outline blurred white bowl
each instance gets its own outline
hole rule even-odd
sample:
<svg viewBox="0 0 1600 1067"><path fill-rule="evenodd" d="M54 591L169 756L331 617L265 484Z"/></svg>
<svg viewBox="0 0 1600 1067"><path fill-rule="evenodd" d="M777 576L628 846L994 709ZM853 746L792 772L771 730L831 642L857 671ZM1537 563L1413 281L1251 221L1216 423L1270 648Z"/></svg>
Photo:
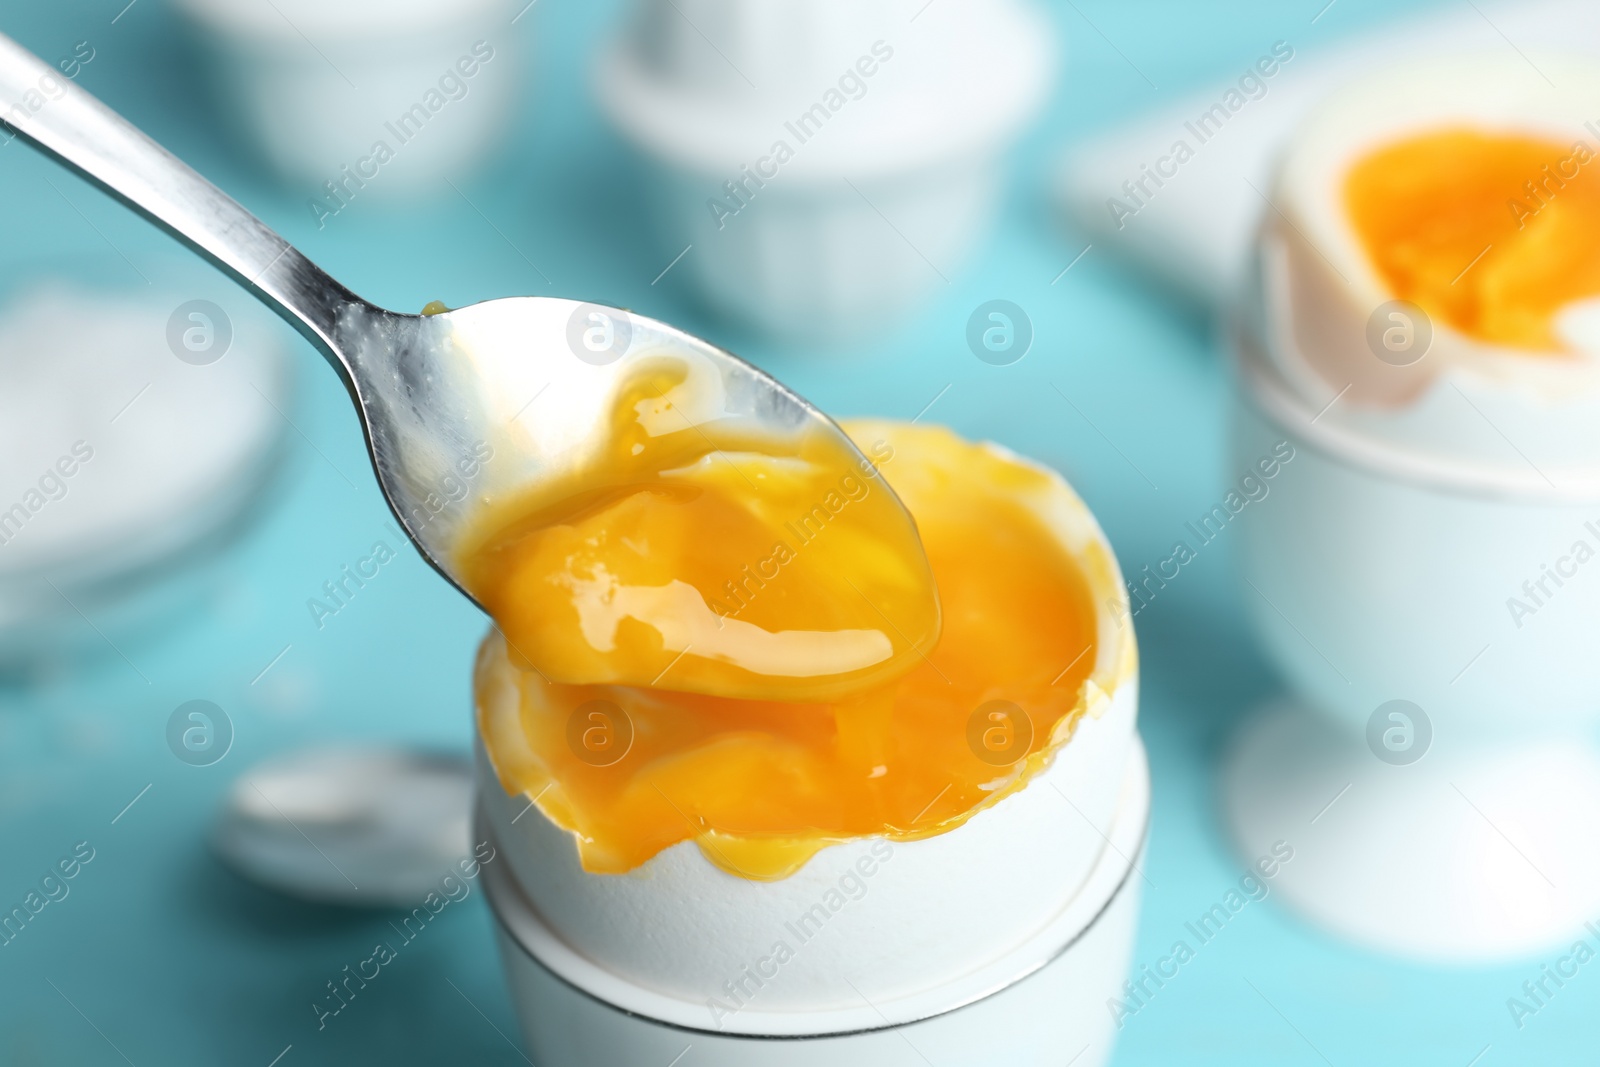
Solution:
<svg viewBox="0 0 1600 1067"><path fill-rule="evenodd" d="M460 0L446 4L415 0L283 0L262 4L247 0L178 0L178 6L191 22L211 74L228 108L266 159L289 181L304 185L310 197L333 212L357 199L414 195L438 190L446 179L466 174L504 137L522 65L517 5L510 0Z"/></svg>
<svg viewBox="0 0 1600 1067"><path fill-rule="evenodd" d="M68 282L44 282L9 295L0 318L0 668L16 668L49 655L145 637L196 595L197 568L258 498L285 433L291 379L277 321L218 277L153 296L141 291L90 289Z"/></svg>

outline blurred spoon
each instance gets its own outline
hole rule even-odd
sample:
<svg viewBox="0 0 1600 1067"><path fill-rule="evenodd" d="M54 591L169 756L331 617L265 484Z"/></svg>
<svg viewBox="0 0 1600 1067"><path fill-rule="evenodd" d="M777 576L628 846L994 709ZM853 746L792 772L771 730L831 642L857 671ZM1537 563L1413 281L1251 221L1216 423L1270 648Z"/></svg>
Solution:
<svg viewBox="0 0 1600 1067"><path fill-rule="evenodd" d="M233 784L213 834L213 849L240 874L277 891L316 902L383 907L414 907L448 875L460 876L456 864L469 855L472 771L467 759L434 752L378 747L325 747L292 752L251 768Z"/></svg>

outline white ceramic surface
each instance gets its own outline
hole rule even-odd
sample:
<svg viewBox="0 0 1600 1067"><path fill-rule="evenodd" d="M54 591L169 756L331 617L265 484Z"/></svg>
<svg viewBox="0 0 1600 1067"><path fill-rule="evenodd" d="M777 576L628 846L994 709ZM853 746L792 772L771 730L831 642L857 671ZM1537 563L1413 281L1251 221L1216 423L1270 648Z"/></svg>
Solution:
<svg viewBox="0 0 1600 1067"><path fill-rule="evenodd" d="M611 119L647 160L646 182L662 239L662 268L683 252L676 266L715 308L779 336L805 340L845 338L884 329L951 276L992 215L999 189L999 156L1042 101L1055 62L1049 24L1029 5L1013 0L927 6L906 0L774 5L755 0L704 0L686 5L640 0L632 23L602 58L597 71L600 99Z"/></svg>
<svg viewBox="0 0 1600 1067"><path fill-rule="evenodd" d="M1099 862L1078 894L1064 893L1059 913L1049 925L1001 960L911 998L880 1000L863 997L832 1011L792 1012L769 1010L764 995L788 978L785 968L758 995L763 999L715 1025L707 1004L675 999L628 983L578 956L548 930L516 890L509 865L488 864L485 877L513 999L530 1052L545 1067L609 1067L616 1064L670 1063L692 1048L695 1063L713 1067L795 1067L825 1063L846 1067L924 1067L929 1062L965 1067L1041 1067L1071 1063L1076 1067L1097 1067L1109 1059L1116 1034L1108 1004L1126 977L1135 928L1140 879L1132 865L1140 860L1149 811L1149 780L1141 745L1129 754L1118 809ZM994 882L996 902L1003 900L1005 884Z"/></svg>
<svg viewBox="0 0 1600 1067"><path fill-rule="evenodd" d="M264 5L245 0L179 0L178 7L193 27L199 51L231 117L241 122L246 137L294 188L333 211L367 200L451 192L444 179L465 175L496 145L506 128L518 84L521 61L520 27L511 24L522 5L509 0L472 0L443 4L412 0L286 0ZM338 187L337 199L325 187L329 181ZM375 150L380 142L386 146L388 159Z"/></svg>

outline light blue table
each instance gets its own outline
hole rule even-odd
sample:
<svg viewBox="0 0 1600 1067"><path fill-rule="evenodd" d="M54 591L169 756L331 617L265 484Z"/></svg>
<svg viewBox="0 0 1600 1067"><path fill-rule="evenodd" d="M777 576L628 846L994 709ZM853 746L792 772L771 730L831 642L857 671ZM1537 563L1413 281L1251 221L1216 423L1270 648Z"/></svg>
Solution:
<svg viewBox="0 0 1600 1067"><path fill-rule="evenodd" d="M0 1064L256 1065L281 1065L523 1063L480 892L445 914L321 1033L310 1005L387 930L387 916L301 907L245 886L215 864L202 843L218 797L238 771L272 753L319 739L395 737L463 749L468 741L468 663L483 626L475 612L408 553L318 633L304 601L385 533L386 517L343 392L312 350L303 347L293 452L259 524L228 553L225 581L195 617L125 650L140 672L110 653L88 668L0 687L0 903L9 908L76 841L90 841L96 858L0 957ZM1054 287L1050 282L1085 243L1043 224L1042 167L1062 142L1228 73L1280 36L1309 52L1402 6L1377 0L1344 0L1310 25L1321 4L1056 4L1070 67L1045 121L1024 147L1002 226L930 309L877 345L820 359L730 332L657 276L664 262L633 230L643 221L628 162L589 101L581 61L617 5L544 0L517 26L536 40L530 99L502 156L465 189L504 236L456 197L396 218L362 201L318 233L300 195L264 183L223 133L170 13L157 0L3 3L0 28L49 58L88 38L98 52L82 81L212 177L365 296L401 309L523 293L580 294L681 323L757 360L834 414L910 417L952 383L928 416L1058 466L1094 507L1129 570L1163 557L1182 521L1206 509L1227 479L1222 443L1228 387L1209 323L1167 304L1118 264L1091 253ZM1349 948L1301 925L1270 900L1249 907L1126 1024L1117 1064L1452 1064L1595 1062L1600 974L1584 971L1519 1032L1505 1005L1542 962L1459 972L1402 965ZM1220 833L1214 796L1217 755L1242 715L1279 687L1246 630L1228 545L1204 555L1139 618L1144 665L1142 723L1154 766L1155 813L1136 961L1154 962L1242 873ZM163 237L18 145L0 150L0 288L12 289L46 263L87 260L119 270L108 242L141 265L171 257ZM1023 305L1038 331L1031 355L1009 368L983 365L964 347L963 327L972 307L998 295ZM224 706L239 731L231 754L213 767L193 769L172 757L162 735L171 710L194 697ZM1058 397L1052 382L1090 414L1103 437Z"/></svg>

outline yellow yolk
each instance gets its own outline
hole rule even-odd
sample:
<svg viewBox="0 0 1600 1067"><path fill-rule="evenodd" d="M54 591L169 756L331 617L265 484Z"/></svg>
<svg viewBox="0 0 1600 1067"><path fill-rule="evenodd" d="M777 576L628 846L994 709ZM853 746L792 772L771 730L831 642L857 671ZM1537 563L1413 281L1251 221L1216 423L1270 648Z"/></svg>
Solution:
<svg viewBox="0 0 1600 1067"><path fill-rule="evenodd" d="M1515 134L1449 129L1405 139L1368 154L1350 170L1343 189L1348 218L1379 275L1395 296L1413 302L1437 320L1479 340L1528 351L1555 352L1564 349L1553 328L1554 315L1565 305L1600 293L1600 162L1582 142L1571 145Z"/></svg>
<svg viewBox="0 0 1600 1067"><path fill-rule="evenodd" d="M532 496L490 506L457 552L467 588L493 616L514 654L548 683L629 685L742 699L825 700L898 677L911 669L938 640L940 605L916 527L871 463L835 434L812 428L781 438L706 408L708 385L703 367L663 354L632 372L613 409L607 442L589 462Z"/></svg>
<svg viewBox="0 0 1600 1067"><path fill-rule="evenodd" d="M943 636L908 674L828 703L729 699L636 687L557 684L513 666L499 637L491 633L480 654L477 678L480 734L507 792L528 794L551 820L574 833L586 871L625 873L677 842L695 840L707 859L730 873L759 880L786 877L829 843L875 834L903 840L941 834L1020 786L1068 739L1088 704L1099 644L1093 589L1116 589L1115 564L1097 540L1075 555L1065 547L1063 534L1040 517L1069 494L1047 474L940 429L875 423L857 430L917 521L943 604Z"/></svg>

